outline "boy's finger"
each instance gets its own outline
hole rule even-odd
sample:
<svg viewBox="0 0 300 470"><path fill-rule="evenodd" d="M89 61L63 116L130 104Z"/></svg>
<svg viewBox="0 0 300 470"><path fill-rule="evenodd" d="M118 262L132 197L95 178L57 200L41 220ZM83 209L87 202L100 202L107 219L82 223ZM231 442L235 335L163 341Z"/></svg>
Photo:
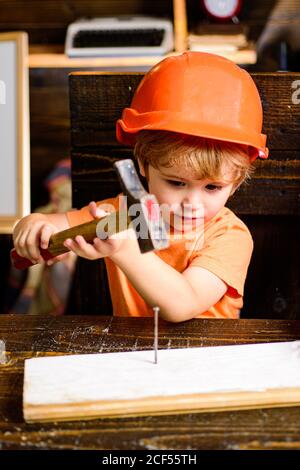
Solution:
<svg viewBox="0 0 300 470"><path fill-rule="evenodd" d="M27 257L28 253L26 252L26 248L25 243L28 232L24 232L26 233L23 233L17 237L15 243L15 247L17 251L18 254L23 257Z"/></svg>
<svg viewBox="0 0 300 470"><path fill-rule="evenodd" d="M69 257L69 253L64 253L60 255L59 255L54 258L55 259L58 261L60 261L67 257L68 255Z"/></svg>
<svg viewBox="0 0 300 470"><path fill-rule="evenodd" d="M89 207L90 214L95 218L101 218L107 215L109 215L109 213L104 210L101 209L97 207L97 204L93 201L91 202L90 202L88 207Z"/></svg>
<svg viewBox="0 0 300 470"><path fill-rule="evenodd" d="M97 218L101 218L106 216L110 214L108 212L101 209L97 208L96 215Z"/></svg>
<svg viewBox="0 0 300 470"><path fill-rule="evenodd" d="M126 210L127 208L127 201L123 194L120 197L120 209L122 210Z"/></svg>
<svg viewBox="0 0 300 470"><path fill-rule="evenodd" d="M68 253L64 253L60 255L59 255L54 258L51 259L47 261L47 265L50 266L57 263L58 262L62 261L65 258L70 254Z"/></svg>
<svg viewBox="0 0 300 470"><path fill-rule="evenodd" d="M82 236L76 236L75 239L76 240L68 239L64 242L65 247L66 246L75 253L79 256L85 257L86 258L95 259L95 258L98 254L94 247L89 243L88 244Z"/></svg>
<svg viewBox="0 0 300 470"><path fill-rule="evenodd" d="M90 201L88 208L89 206L89 211L91 215L95 218L97 217L97 206L95 202L93 200L91 203Z"/></svg>
<svg viewBox="0 0 300 470"><path fill-rule="evenodd" d="M30 258L34 263L39 262L40 255L39 242L39 234L38 236L39 229L37 228L38 229L33 229L27 233L27 236L25 242L25 248L27 252L27 256L26 257Z"/></svg>
<svg viewBox="0 0 300 470"><path fill-rule="evenodd" d="M49 244L49 240L54 231L54 229L52 226L48 225L44 225L41 230L40 237L40 247L44 249L47 249Z"/></svg>
<svg viewBox="0 0 300 470"><path fill-rule="evenodd" d="M93 214L94 213L96 209L96 205L95 201L91 201L88 206L89 210L89 211L91 214L92 216Z"/></svg>

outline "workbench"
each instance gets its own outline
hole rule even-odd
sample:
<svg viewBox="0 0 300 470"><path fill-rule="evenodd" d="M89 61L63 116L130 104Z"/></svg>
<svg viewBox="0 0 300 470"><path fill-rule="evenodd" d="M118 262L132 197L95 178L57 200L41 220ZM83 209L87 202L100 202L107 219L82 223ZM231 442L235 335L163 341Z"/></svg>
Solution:
<svg viewBox="0 0 300 470"><path fill-rule="evenodd" d="M300 449L300 407L280 408L210 413L191 413L187 414L115 419L103 419L73 422L38 424L25 424L22 414L22 400L24 360L28 358L62 354L79 354L145 350L153 348L153 320L148 318L131 318L100 316L30 316L0 315L0 448L4 450L25 449L101 449L113 450L218 449ZM237 320L199 319L176 324L159 321L159 349L168 348L230 345L237 344L300 340L300 321L276 320Z"/></svg>

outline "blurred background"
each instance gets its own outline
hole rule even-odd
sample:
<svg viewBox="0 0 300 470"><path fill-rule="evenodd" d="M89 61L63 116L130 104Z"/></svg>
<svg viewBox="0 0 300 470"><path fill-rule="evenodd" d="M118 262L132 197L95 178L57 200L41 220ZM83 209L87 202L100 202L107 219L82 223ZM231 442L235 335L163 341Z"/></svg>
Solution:
<svg viewBox="0 0 300 470"><path fill-rule="evenodd" d="M49 205L71 204L70 189L70 126L68 88L68 73L78 70L146 71L168 54L179 53L187 49L214 52L229 58L251 72L300 71L300 0L172 0L31 0L0 0L0 32L13 31L27 31L29 39L30 148L31 158L31 210L49 209ZM19 288L23 281L15 279L10 271L9 251L11 247L11 235L0 235L0 313L6 310L9 296L9 305L13 304L11 297L14 287ZM63 189L48 183L61 171L65 174ZM63 313L63 305L53 308L53 314ZM62 305L68 294L65 288Z"/></svg>

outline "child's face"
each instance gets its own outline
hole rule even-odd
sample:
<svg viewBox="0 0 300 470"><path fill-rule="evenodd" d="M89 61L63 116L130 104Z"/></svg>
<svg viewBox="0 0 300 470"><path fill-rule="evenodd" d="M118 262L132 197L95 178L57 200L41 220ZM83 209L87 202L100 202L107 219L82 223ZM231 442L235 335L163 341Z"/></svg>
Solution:
<svg viewBox="0 0 300 470"><path fill-rule="evenodd" d="M231 176L225 168L222 174L222 179L218 181L208 180L199 180L190 172L179 167L174 166L169 168L161 167L157 169L149 165L147 173L149 192L155 195L160 205L170 208L169 214L169 221L175 228L184 223L184 227L188 229L192 229L208 221L215 216L226 203L233 190L233 183L227 183ZM141 175L146 176L144 170L140 165Z"/></svg>

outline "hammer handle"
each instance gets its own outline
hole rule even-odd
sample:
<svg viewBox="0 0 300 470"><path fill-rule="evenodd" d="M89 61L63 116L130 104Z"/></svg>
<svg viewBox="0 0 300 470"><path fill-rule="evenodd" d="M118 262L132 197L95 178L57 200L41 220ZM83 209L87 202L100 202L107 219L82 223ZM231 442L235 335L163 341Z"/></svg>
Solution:
<svg viewBox="0 0 300 470"><path fill-rule="evenodd" d="M40 253L44 260L46 261L59 255L71 251L63 245L64 241L69 238L73 239L78 235L82 235L88 243L92 243L95 237L97 237L97 227L99 223L100 225L101 232L105 232L109 236L127 229L130 222L126 211L112 212L111 214L100 219L96 219L90 222L84 223L56 233L51 236L49 241L49 245L47 249L40 249ZM28 259L17 254L16 249L12 249L10 254L13 265L18 269L26 269L34 264Z"/></svg>

